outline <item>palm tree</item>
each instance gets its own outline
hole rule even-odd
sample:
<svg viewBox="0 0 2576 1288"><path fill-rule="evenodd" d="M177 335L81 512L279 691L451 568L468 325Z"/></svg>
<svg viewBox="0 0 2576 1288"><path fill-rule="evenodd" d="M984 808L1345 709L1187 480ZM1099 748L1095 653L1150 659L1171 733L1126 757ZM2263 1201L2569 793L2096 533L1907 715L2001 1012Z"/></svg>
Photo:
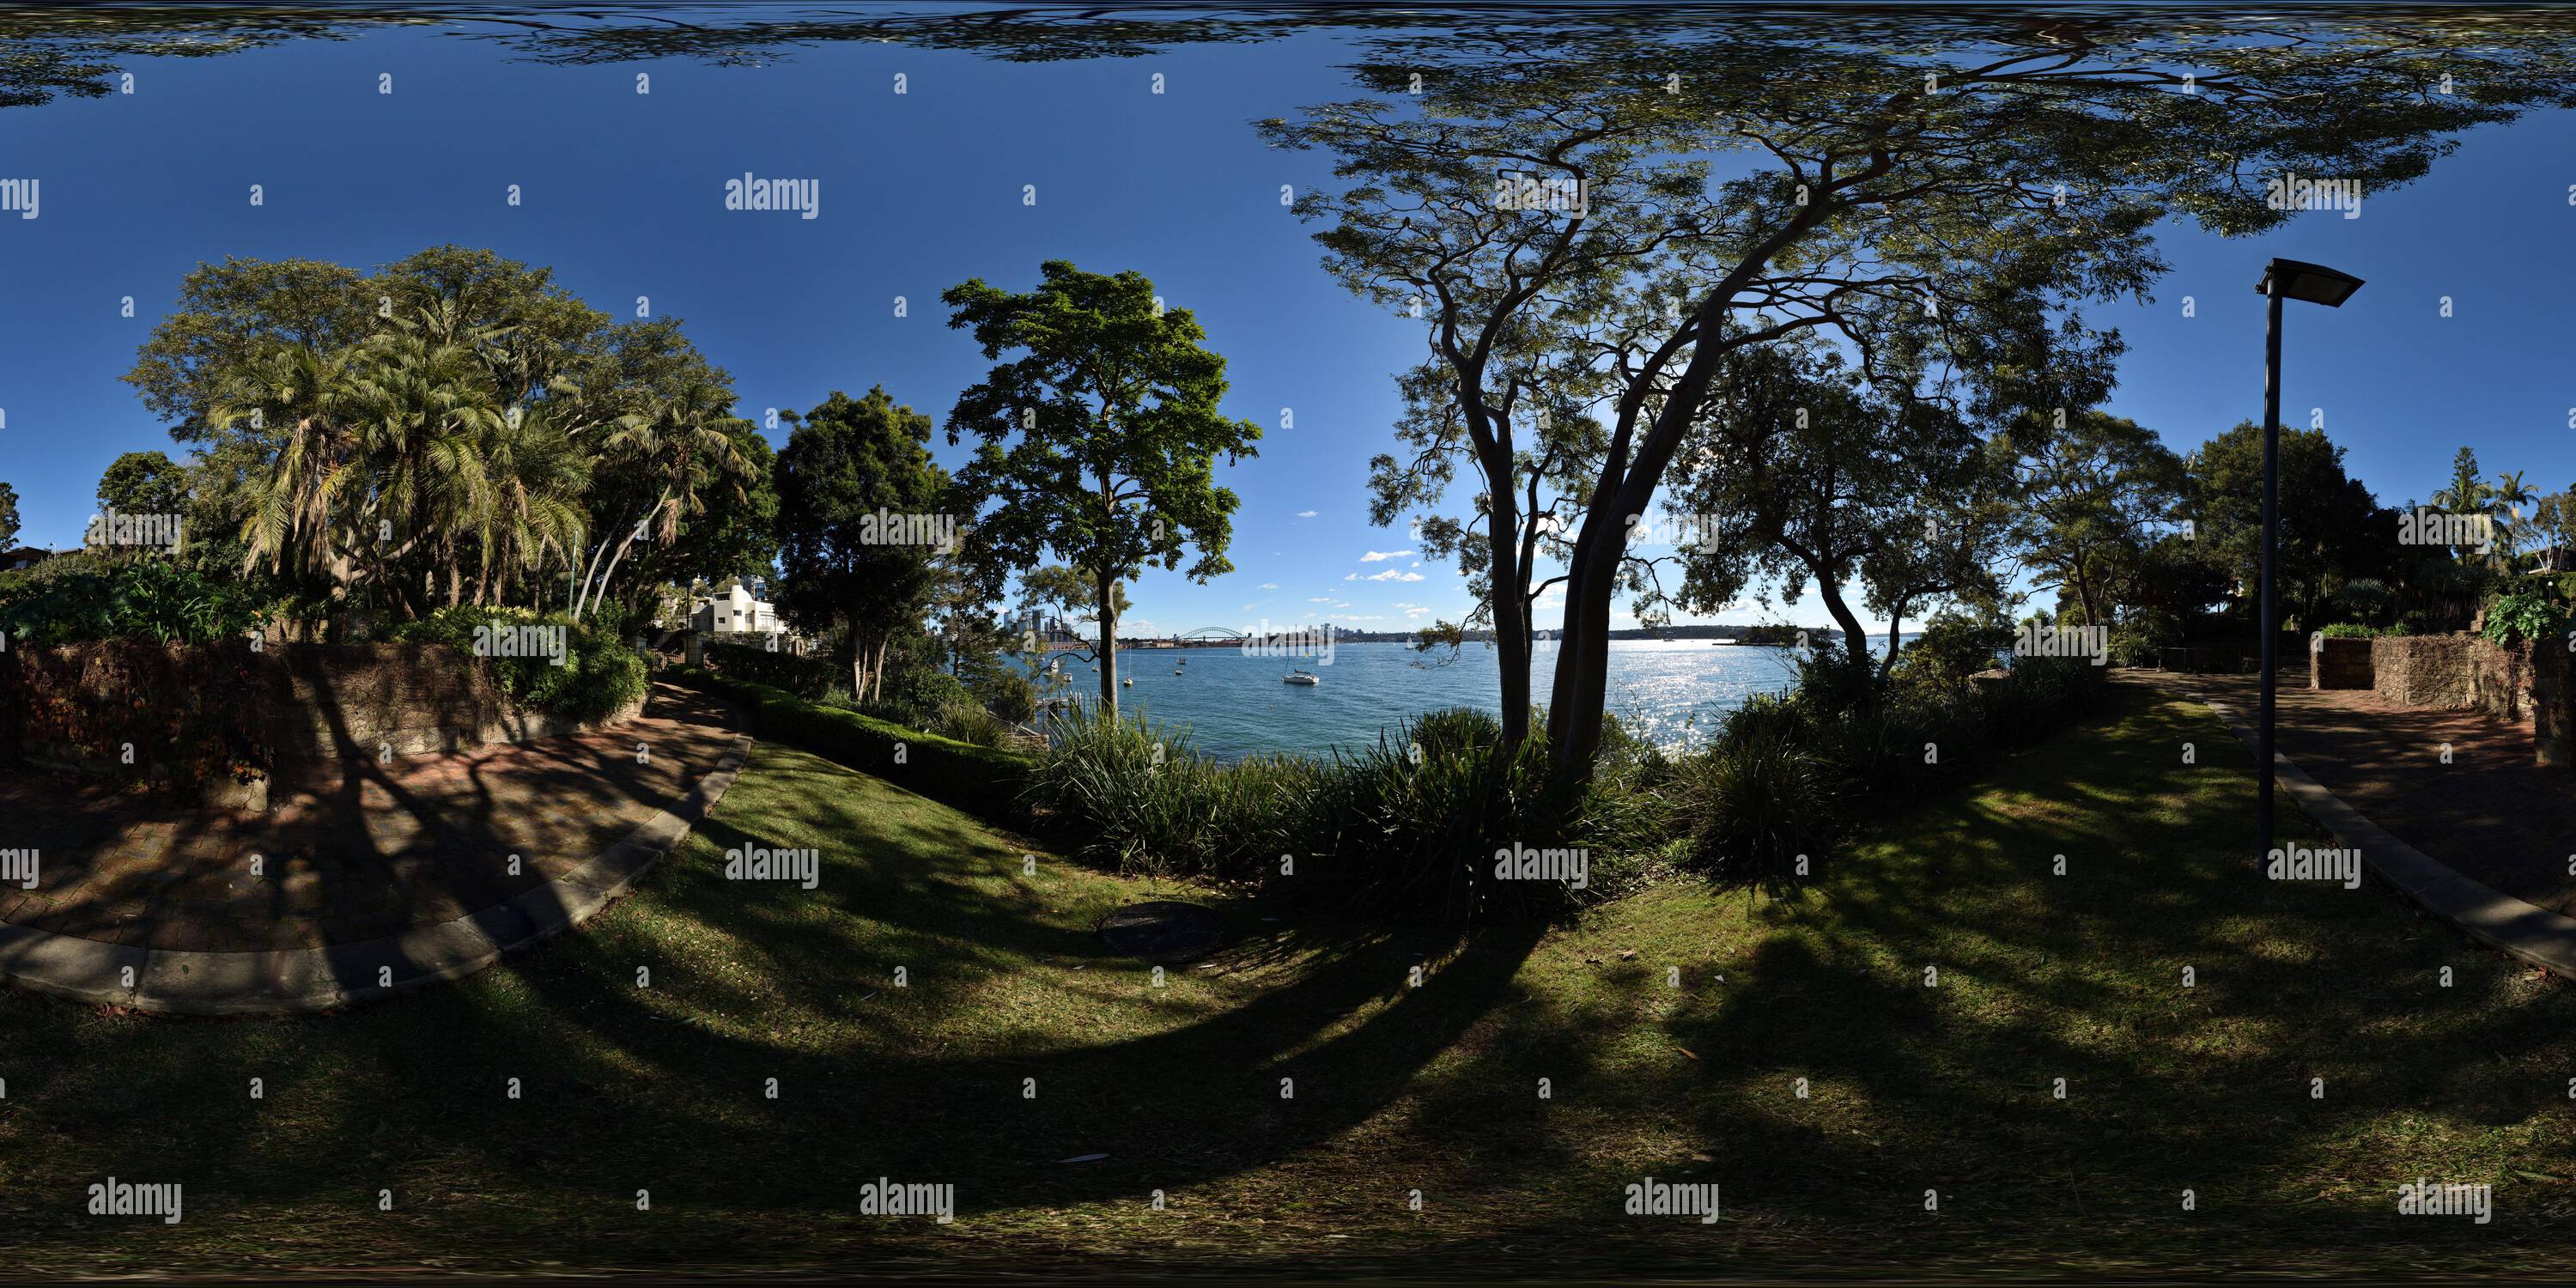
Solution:
<svg viewBox="0 0 2576 1288"><path fill-rule="evenodd" d="M2537 500L2537 493L2524 482L2523 471L2516 470L2500 475L2489 491L2494 520L2498 529L2497 545L2508 568L2519 553L2525 526L2525 514L2523 507L2531 505Z"/></svg>
<svg viewBox="0 0 2576 1288"><path fill-rule="evenodd" d="M367 490L358 426L373 415L377 393L356 347L329 354L294 345L280 345L246 362L210 408L210 422L223 430L246 424L256 432L275 425L278 439L267 462L248 482L253 506L240 534L247 547L242 570L247 575L265 559L273 573L289 569L326 576L337 587L356 579L350 559L334 547L333 536L344 500Z"/></svg>
<svg viewBox="0 0 2576 1288"><path fill-rule="evenodd" d="M477 534L481 555L473 599L476 604L506 602L515 584L537 581L542 569L559 559L570 571L583 541L584 512L581 499L589 481L588 465L577 448L555 423L554 408L513 409L486 435L482 450L489 481L488 502L480 514Z"/></svg>
<svg viewBox="0 0 2576 1288"><path fill-rule="evenodd" d="M750 424L730 414L732 396L718 385L694 380L658 403L649 414L629 415L610 423L600 437L593 472L612 471L632 481L631 495L640 497L647 488L653 489L653 499L630 524L603 537L591 551L573 610L575 618L594 610L631 545L650 530L654 541L667 543L676 539L682 519L705 513L705 490L720 479L731 480L739 500L741 480L750 476L753 468L730 437Z"/></svg>
<svg viewBox="0 0 2576 1288"><path fill-rule="evenodd" d="M469 343L431 338L440 333L426 310L421 324L406 320L369 338L374 412L361 426L361 439L371 472L372 495L363 517L378 539L360 542L386 571L397 603L410 618L419 616L417 591L433 592L437 575L445 573L447 605L463 600L463 536L480 531L495 502L482 450L489 435L504 424L488 378Z"/></svg>

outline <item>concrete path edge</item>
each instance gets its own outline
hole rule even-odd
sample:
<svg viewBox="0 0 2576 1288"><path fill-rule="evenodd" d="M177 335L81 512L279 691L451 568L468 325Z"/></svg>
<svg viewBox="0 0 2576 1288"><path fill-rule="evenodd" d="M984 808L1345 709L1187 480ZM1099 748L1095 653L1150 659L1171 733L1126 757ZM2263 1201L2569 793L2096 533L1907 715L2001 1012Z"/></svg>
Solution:
<svg viewBox="0 0 2576 1288"><path fill-rule="evenodd" d="M2358 848L2370 870L2426 910L2451 923L2478 942L2567 979L2576 980L2576 920L2506 894L2469 877L2395 837L2344 802L2276 748L2275 777L2305 815L2348 847ZM2258 749L2259 730L2223 702L2199 697L2252 752Z"/></svg>
<svg viewBox="0 0 2576 1288"><path fill-rule="evenodd" d="M247 951L170 951L120 945L0 922L0 978L29 989L81 1001L167 1014L210 1016L308 1013L374 1000L400 991L475 974L506 955L582 924L617 900L652 864L679 842L732 785L755 742L749 732L739 732L713 770L693 784L689 794L564 876L462 917L370 940L313 948Z"/></svg>

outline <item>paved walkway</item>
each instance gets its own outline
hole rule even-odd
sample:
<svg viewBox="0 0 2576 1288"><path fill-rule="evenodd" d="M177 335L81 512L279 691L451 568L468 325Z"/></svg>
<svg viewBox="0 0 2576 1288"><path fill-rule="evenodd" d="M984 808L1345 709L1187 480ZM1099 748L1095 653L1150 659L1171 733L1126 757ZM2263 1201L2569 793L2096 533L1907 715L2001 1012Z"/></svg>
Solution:
<svg viewBox="0 0 2576 1288"><path fill-rule="evenodd" d="M2336 796L2378 825L2459 873L2513 897L2562 914L2576 916L2576 878L2567 871L2576 850L2576 771L2536 765L2530 722L2508 723L2475 711L2411 708L2386 702L2367 690L2310 690L2302 687L2276 689L2276 749ZM2222 703L2250 724L2258 714L2259 678L2250 676L2180 676L2165 679Z"/></svg>
<svg viewBox="0 0 2576 1288"><path fill-rule="evenodd" d="M736 712L700 693L656 684L640 718L599 732L447 754L333 762L273 783L267 813L197 809L59 774L0 783L0 848L37 851L35 887L0 883L0 975L33 987L152 1009L213 1012L311 1009L481 969L502 952L576 924L612 899L728 787L750 744Z"/></svg>
<svg viewBox="0 0 2576 1288"><path fill-rule="evenodd" d="M2359 855L2368 871L2476 941L2569 979L2576 979L2576 918L2566 914L2569 879L2545 858L2574 843L2564 824L2576 782L2566 770L2533 765L2526 728L2470 712L2397 707L2360 691L2277 690L2275 774L2289 803ZM2257 743L2259 684L2246 678L2126 672L2178 695L2205 701L2251 752ZM2403 837L2345 798L2344 792L2405 823Z"/></svg>

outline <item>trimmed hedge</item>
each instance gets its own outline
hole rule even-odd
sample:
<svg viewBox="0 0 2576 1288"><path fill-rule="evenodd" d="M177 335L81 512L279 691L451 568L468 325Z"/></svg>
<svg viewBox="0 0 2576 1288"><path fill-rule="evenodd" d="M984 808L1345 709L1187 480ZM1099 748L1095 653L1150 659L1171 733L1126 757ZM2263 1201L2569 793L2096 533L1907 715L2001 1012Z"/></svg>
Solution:
<svg viewBox="0 0 2576 1288"><path fill-rule="evenodd" d="M665 673L671 679L736 703L752 715L760 736L777 738L991 821L1014 825L1020 818L1017 802L1021 785L1034 766L1031 757L1002 749L983 747L908 728L851 711L810 702L775 687L724 677L701 668L677 667Z"/></svg>
<svg viewBox="0 0 2576 1288"><path fill-rule="evenodd" d="M706 668L734 681L772 687L809 700L820 699L835 682L847 687L852 678L848 670L827 660L801 656L787 651L771 652L765 646L722 641L710 635L701 640L701 655Z"/></svg>

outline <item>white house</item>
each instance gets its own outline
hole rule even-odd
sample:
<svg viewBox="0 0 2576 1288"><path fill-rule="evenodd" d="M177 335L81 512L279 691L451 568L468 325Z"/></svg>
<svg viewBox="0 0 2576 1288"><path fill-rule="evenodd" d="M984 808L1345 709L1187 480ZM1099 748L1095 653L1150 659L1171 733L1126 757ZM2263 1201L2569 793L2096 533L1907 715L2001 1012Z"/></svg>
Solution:
<svg viewBox="0 0 2576 1288"><path fill-rule="evenodd" d="M783 628L771 603L757 598L737 579L718 590L713 596L696 598L690 620L693 630L713 635L767 635L781 632Z"/></svg>

